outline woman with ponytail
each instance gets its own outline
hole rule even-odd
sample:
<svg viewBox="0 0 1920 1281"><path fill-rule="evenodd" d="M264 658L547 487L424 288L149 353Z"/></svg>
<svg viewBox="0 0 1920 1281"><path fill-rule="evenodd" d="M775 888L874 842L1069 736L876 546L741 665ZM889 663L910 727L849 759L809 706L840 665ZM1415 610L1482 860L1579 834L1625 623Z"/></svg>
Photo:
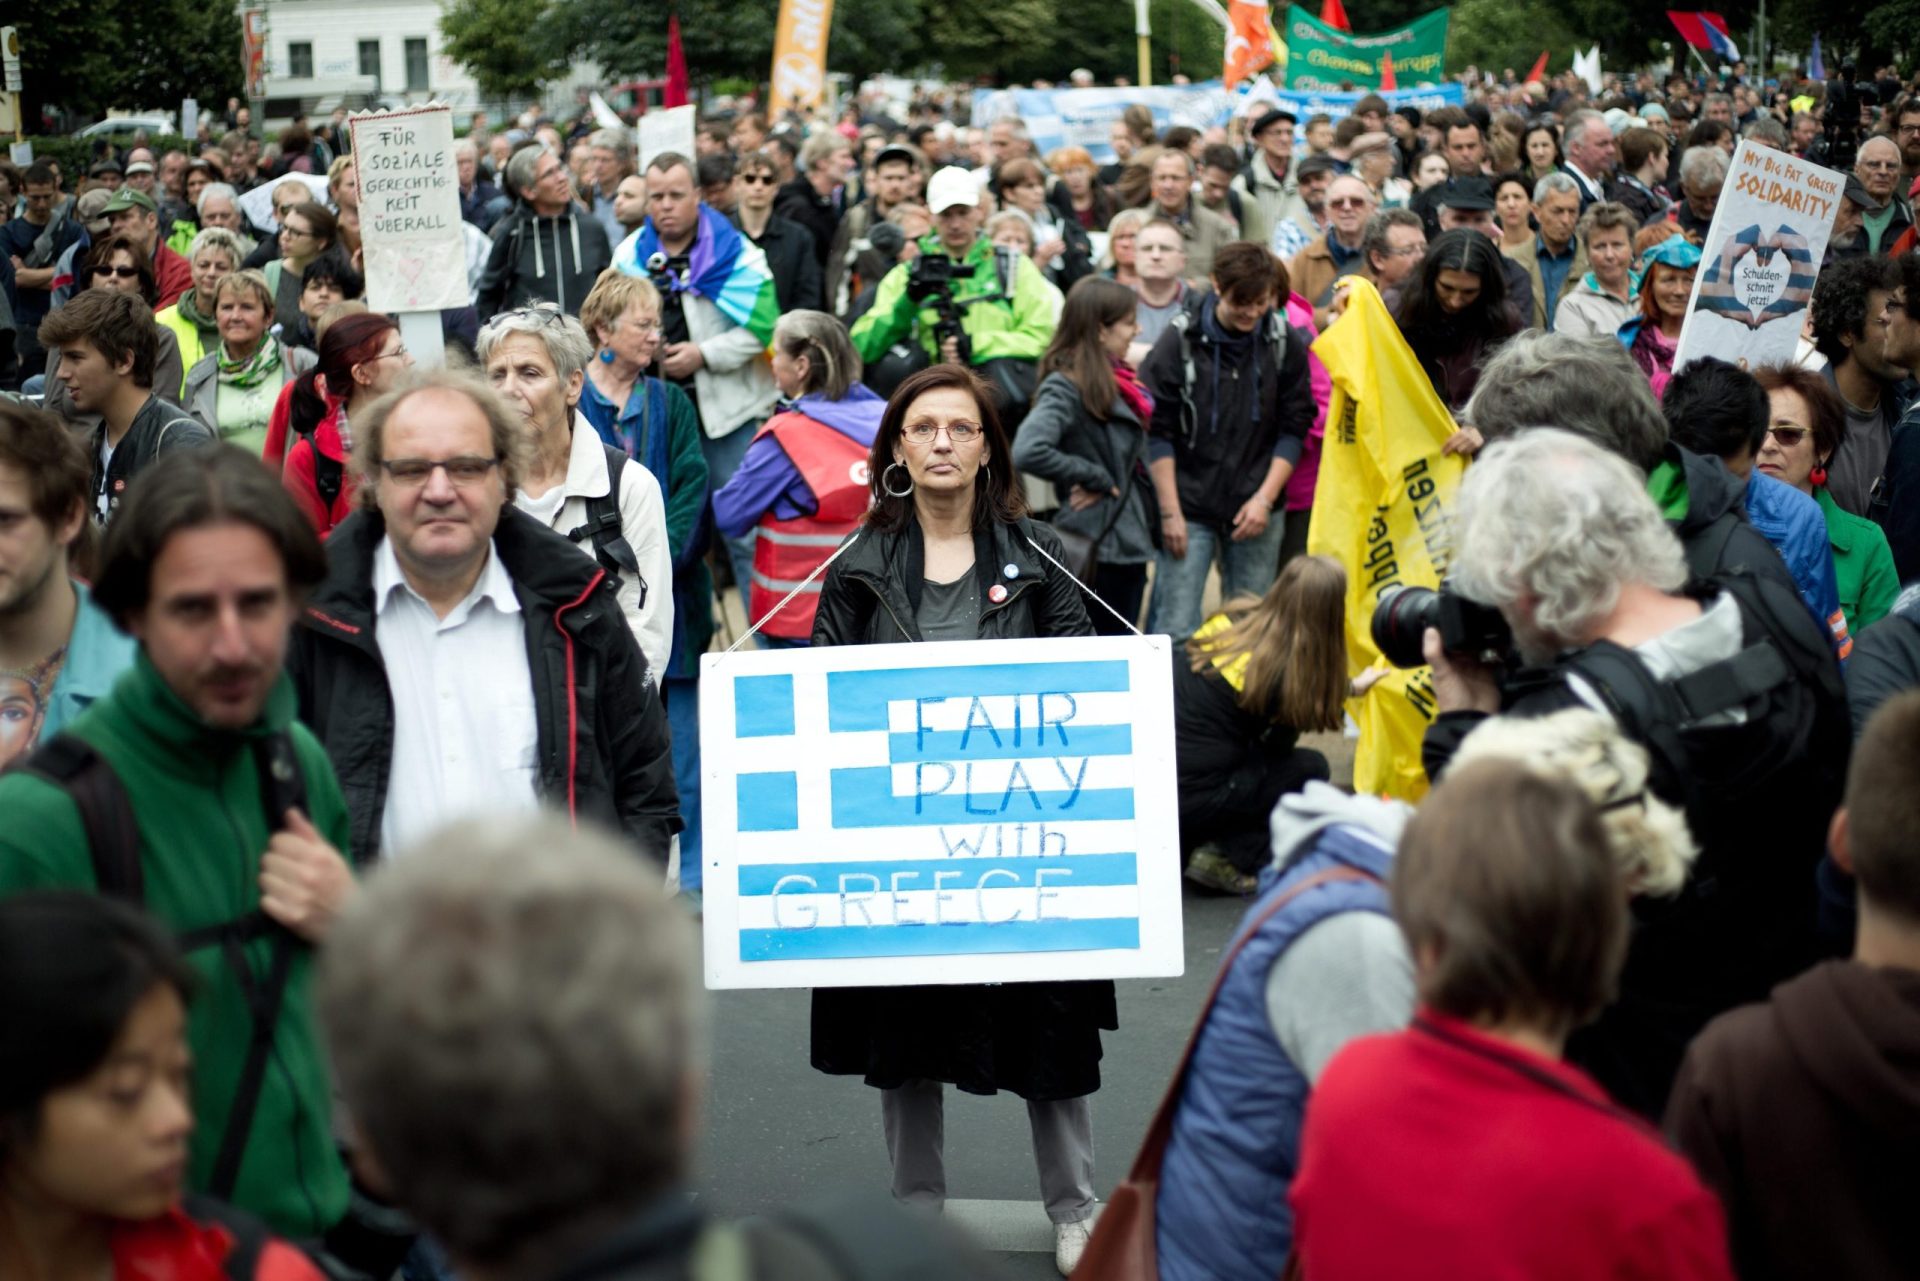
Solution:
<svg viewBox="0 0 1920 1281"><path fill-rule="evenodd" d="M282 472L283 484L322 537L353 510L353 475L345 465L352 448L350 419L391 388L399 376L413 364L395 322L385 315L363 312L339 317L323 325L318 342L318 363L294 382L289 409L288 452Z"/></svg>
<svg viewBox="0 0 1920 1281"><path fill-rule="evenodd" d="M711 499L716 525L724 537L738 537L758 527L751 584L744 584L749 623L757 623L768 647L806 645L812 633L823 580L816 577L782 606L784 598L819 569L843 539L857 527L870 504L867 458L887 404L860 382L861 364L842 324L824 312L802 310L785 313L775 328L771 368L784 402L754 437L738 470Z"/></svg>

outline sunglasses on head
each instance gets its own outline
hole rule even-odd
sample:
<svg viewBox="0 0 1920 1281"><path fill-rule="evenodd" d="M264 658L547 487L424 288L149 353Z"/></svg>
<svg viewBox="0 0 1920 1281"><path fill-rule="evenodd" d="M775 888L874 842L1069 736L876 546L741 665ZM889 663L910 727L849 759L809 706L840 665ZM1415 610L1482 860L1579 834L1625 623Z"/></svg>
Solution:
<svg viewBox="0 0 1920 1281"><path fill-rule="evenodd" d="M110 275L122 279L131 279L137 277L139 273L137 268L130 266L123 266L97 265L92 270L92 276L97 277Z"/></svg>

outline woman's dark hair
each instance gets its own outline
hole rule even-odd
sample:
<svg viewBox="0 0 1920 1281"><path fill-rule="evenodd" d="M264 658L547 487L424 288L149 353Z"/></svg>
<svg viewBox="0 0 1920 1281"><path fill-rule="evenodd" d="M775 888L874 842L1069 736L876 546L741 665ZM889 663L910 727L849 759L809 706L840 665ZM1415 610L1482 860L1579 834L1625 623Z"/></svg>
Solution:
<svg viewBox="0 0 1920 1281"><path fill-rule="evenodd" d="M364 294L365 279L338 245L334 245L314 258L302 272L302 288L317 282L331 283L338 287L346 299L358 299Z"/></svg>
<svg viewBox="0 0 1920 1281"><path fill-rule="evenodd" d="M306 201L289 210L289 215L299 215L307 221L314 240L321 245L320 253L337 243L338 224L336 215L324 206L314 201Z"/></svg>
<svg viewBox="0 0 1920 1281"><path fill-rule="evenodd" d="M1075 283L1068 294L1055 334L1039 365L1039 378L1060 371L1078 388L1084 407L1095 420L1107 420L1118 392L1110 357L1101 345L1101 328L1135 316L1139 298L1129 287L1103 277L1088 276Z"/></svg>
<svg viewBox="0 0 1920 1281"><path fill-rule="evenodd" d="M1703 118L1693 125L1682 148L1682 152L1697 146L1717 146L1725 139L1733 136L1733 131L1727 124L1708 118Z"/></svg>
<svg viewBox="0 0 1920 1281"><path fill-rule="evenodd" d="M313 432L329 413L328 400L343 401L350 397L354 387L352 367L378 356L387 334L397 329L395 322L385 315L370 312L341 317L328 326L319 341L316 365L296 378L290 402L290 427L302 437ZM328 390L324 396L317 385L323 376Z"/></svg>
<svg viewBox="0 0 1920 1281"><path fill-rule="evenodd" d="M1532 162L1527 153L1531 138L1537 133L1544 133L1553 141L1553 168L1558 170L1565 161L1558 132L1550 121L1536 119L1526 125L1521 138L1521 151L1520 160L1523 168L1530 173Z"/></svg>
<svg viewBox="0 0 1920 1281"><path fill-rule="evenodd" d="M87 254L84 267L86 288L92 288L95 268L111 266L115 255L121 252L127 253L138 273L139 294L151 310L158 300L158 287L151 260L131 238L124 234L113 234L96 241Z"/></svg>
<svg viewBox="0 0 1920 1281"><path fill-rule="evenodd" d="M1491 179L1491 183L1496 200L1505 186L1512 184L1520 186L1527 199L1531 202L1533 185L1523 171L1514 171L1497 175Z"/></svg>
<svg viewBox="0 0 1920 1281"><path fill-rule="evenodd" d="M1846 417L1838 395L1826 378L1799 365L1785 364L1766 364L1753 369L1753 375L1764 392L1787 391L1800 395L1808 409L1816 465L1826 466L1844 441L1846 432Z"/></svg>
<svg viewBox="0 0 1920 1281"><path fill-rule="evenodd" d="M260 531L280 556L288 590L298 601L327 577L327 561L313 527L274 474L254 455L235 445L213 445L162 453L135 478L106 533L93 597L123 631L150 599L152 569L173 535L183 530L228 524L248 525Z"/></svg>
<svg viewBox="0 0 1920 1281"><path fill-rule="evenodd" d="M41 1106L49 1095L86 1078L105 1061L135 1006L158 987L170 987L186 1001L196 980L164 929L140 911L101 895L67 890L38 890L0 898L0 1008L5 1011L6 1034L0 1038L0 1169L36 1135Z"/></svg>
<svg viewBox="0 0 1920 1281"><path fill-rule="evenodd" d="M1509 337L1519 329L1508 305L1502 257L1489 236L1472 228L1457 228L1444 232L1431 243L1418 271L1407 280L1395 317L1410 342L1420 335L1449 330L1479 334L1496 341ZM1435 288L1442 270L1462 271L1478 275L1483 285L1478 298L1457 316L1449 316L1440 305Z"/></svg>
<svg viewBox="0 0 1920 1281"><path fill-rule="evenodd" d="M1150 109L1145 104L1135 103L1129 105L1122 113L1121 119L1139 146L1151 145L1156 141L1155 125Z"/></svg>
<svg viewBox="0 0 1920 1281"><path fill-rule="evenodd" d="M911 406L923 393L950 388L966 392L976 403L987 452L987 484L974 486L973 528L980 529L990 520L1012 523L1027 514L1024 497L1012 466L1010 445L987 382L962 365L941 363L912 374L896 389L887 406L869 457L870 487L873 503L867 522L874 529L892 534L905 528L914 510L912 496L896 497L886 492L885 470L894 463L894 450Z"/></svg>

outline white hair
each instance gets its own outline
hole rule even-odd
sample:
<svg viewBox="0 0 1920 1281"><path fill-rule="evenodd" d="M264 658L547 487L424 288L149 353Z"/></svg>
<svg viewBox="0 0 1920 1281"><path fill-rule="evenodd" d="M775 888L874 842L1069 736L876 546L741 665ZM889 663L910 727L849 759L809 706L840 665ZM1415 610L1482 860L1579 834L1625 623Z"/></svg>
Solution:
<svg viewBox="0 0 1920 1281"><path fill-rule="evenodd" d="M1454 767L1479 758L1511 760L1540 775L1562 779L1576 785L1599 807L1608 845L1632 892L1663 897L1678 893L1698 852L1683 812L1649 792L1650 756L1643 746L1624 736L1612 718L1591 709L1574 708L1540 717L1500 716L1489 718L1465 738L1452 760Z"/></svg>
<svg viewBox="0 0 1920 1281"><path fill-rule="evenodd" d="M1543 204L1550 195L1570 193L1579 196L1580 188L1570 176L1562 172L1554 172L1543 176L1536 183L1531 197L1536 205Z"/></svg>
<svg viewBox="0 0 1920 1281"><path fill-rule="evenodd" d="M238 193L235 187L225 182L210 182L203 187L196 205L196 213L203 213L208 200L223 198L238 207Z"/></svg>
<svg viewBox="0 0 1920 1281"><path fill-rule="evenodd" d="M511 334L526 334L540 338L560 381L565 382L575 373L585 369L593 354L594 345L577 319L560 312L549 305L523 308L498 314L480 329L476 344L477 355L482 367L487 363L494 348Z"/></svg>
<svg viewBox="0 0 1920 1281"><path fill-rule="evenodd" d="M1635 582L1663 591L1677 590L1688 578L1683 549L1644 487L1646 478L1626 460L1571 432L1542 426L1490 445L1460 484L1455 517L1455 555L1449 574L1466 597L1494 606L1511 619L1520 601L1532 602L1532 630L1564 649L1587 644L1596 625L1615 609L1623 586Z"/></svg>
<svg viewBox="0 0 1920 1281"><path fill-rule="evenodd" d="M1687 188L1698 192L1717 191L1723 186L1728 170L1728 157L1722 149L1714 144L1687 148L1682 154L1679 170L1681 182Z"/></svg>

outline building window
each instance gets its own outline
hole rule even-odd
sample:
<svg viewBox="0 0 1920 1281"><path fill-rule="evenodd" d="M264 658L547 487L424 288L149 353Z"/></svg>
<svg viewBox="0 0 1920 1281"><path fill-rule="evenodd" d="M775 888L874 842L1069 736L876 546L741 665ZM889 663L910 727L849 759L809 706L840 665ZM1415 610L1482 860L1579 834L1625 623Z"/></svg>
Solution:
<svg viewBox="0 0 1920 1281"><path fill-rule="evenodd" d="M429 71L427 42L426 38L407 38L404 43L406 87L409 92L423 92L429 89Z"/></svg>
<svg viewBox="0 0 1920 1281"><path fill-rule="evenodd" d="M358 47L359 75L372 79L375 92L379 90L382 77L380 40L359 40Z"/></svg>
<svg viewBox="0 0 1920 1281"><path fill-rule="evenodd" d="M311 79L313 75L313 51L311 42L290 42L288 46L288 74L291 79Z"/></svg>

